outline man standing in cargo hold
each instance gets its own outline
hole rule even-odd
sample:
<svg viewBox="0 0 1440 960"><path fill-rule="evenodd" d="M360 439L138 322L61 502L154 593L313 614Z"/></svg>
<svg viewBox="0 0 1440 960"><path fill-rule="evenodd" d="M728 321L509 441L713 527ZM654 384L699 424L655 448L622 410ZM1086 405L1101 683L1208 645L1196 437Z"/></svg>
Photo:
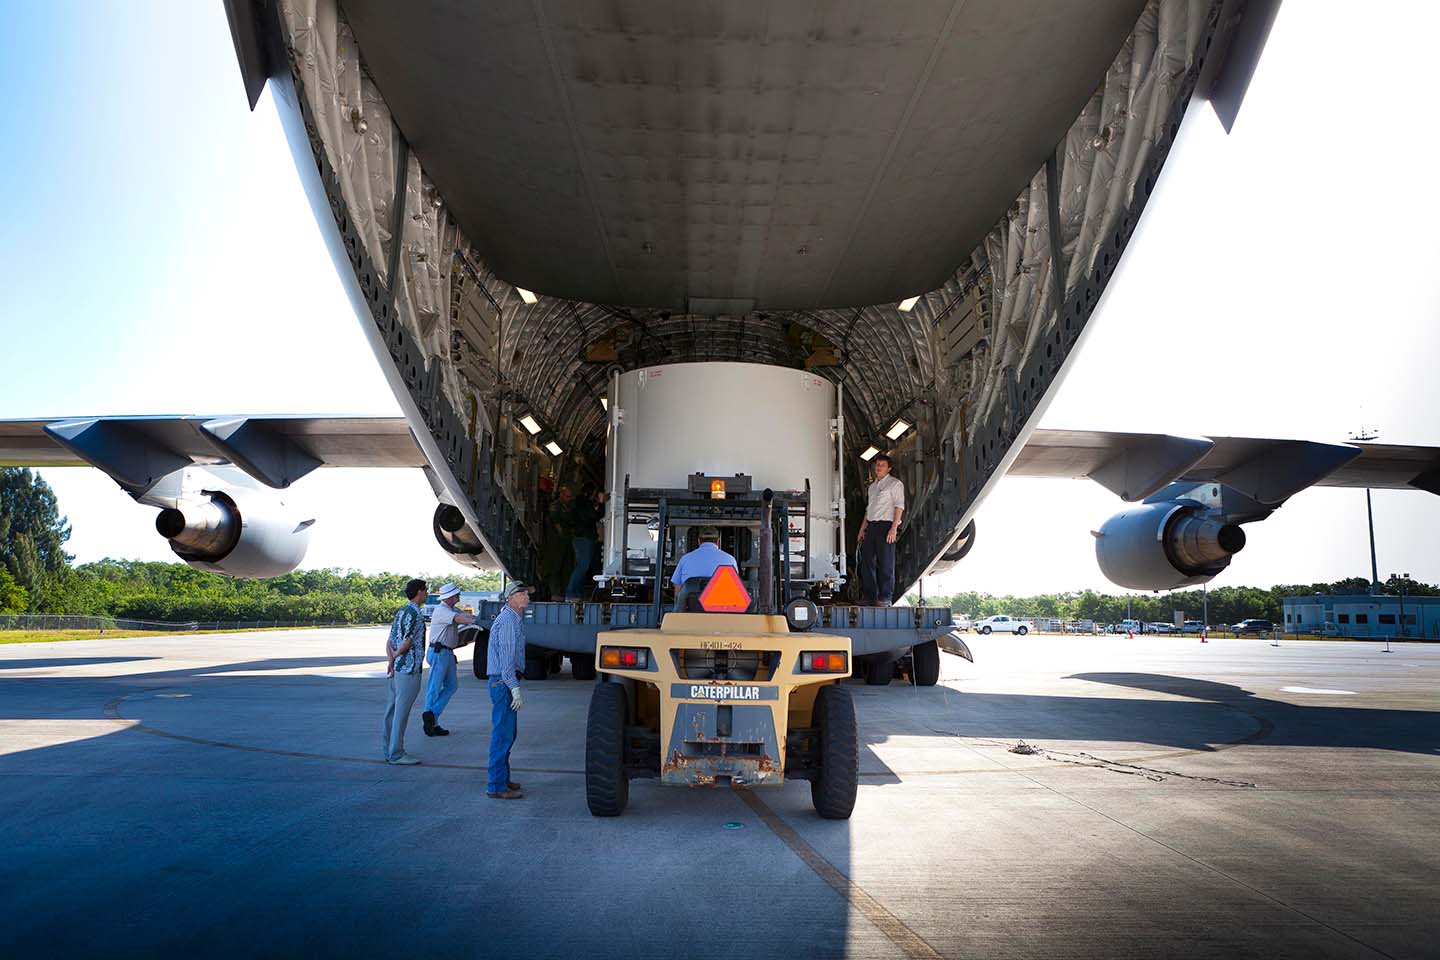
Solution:
<svg viewBox="0 0 1440 960"><path fill-rule="evenodd" d="M867 509L859 531L862 605L890 606L894 591L895 545L905 504L903 483L891 474L892 462L887 455L881 454L874 458L873 465L876 478L869 488Z"/></svg>
<svg viewBox="0 0 1440 960"><path fill-rule="evenodd" d="M506 605L494 619L490 631L487 665L488 684L492 705L492 727L488 763L487 797L495 799L518 799L522 797L521 785L510 780L510 753L517 734L517 715L524 703L517 674L523 670L525 662L525 644L522 615L529 602L530 586L516 582L504 594Z"/></svg>
<svg viewBox="0 0 1440 960"><path fill-rule="evenodd" d="M597 524L603 516L600 504L604 501L593 487L587 486L575 501L570 512L572 528L574 556L574 567L566 588L566 600L588 600L594 584L589 579L590 570L595 557L598 540Z"/></svg>

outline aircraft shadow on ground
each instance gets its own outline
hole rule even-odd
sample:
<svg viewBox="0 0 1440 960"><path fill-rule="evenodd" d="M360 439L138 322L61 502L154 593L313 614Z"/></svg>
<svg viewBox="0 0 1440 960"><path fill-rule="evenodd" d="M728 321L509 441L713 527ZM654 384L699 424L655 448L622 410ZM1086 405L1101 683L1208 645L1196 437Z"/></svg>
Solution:
<svg viewBox="0 0 1440 960"><path fill-rule="evenodd" d="M1200 750L1237 742L1284 746L1373 748L1434 755L1440 745L1440 712L1327 705L1304 705L1263 698L1235 685L1193 678L1126 672L1070 674L1069 679L1179 696L1187 700L948 692L940 688L922 692L927 706L901 711L861 709L862 768L866 783L899 781L872 747L896 735L932 735L1044 741L1120 742ZM52 714L38 704L53 704L53 716L73 716L73 698L65 692L94 688L88 699L100 701L175 684L200 682L217 689L250 687L258 683L317 686L349 684L354 680L280 672L377 664L374 656L327 656L238 661L101 677L0 677L0 719L35 718ZM0 671L147 661L157 657L96 657L0 661ZM573 684L567 676L557 676L545 684ZM891 690L881 697L912 695L907 691ZM50 689L51 695L33 697L39 689ZM883 707L884 700L867 702Z"/></svg>
<svg viewBox="0 0 1440 960"><path fill-rule="evenodd" d="M1207 680L1166 675L1123 672L1073 674L1067 678L1186 697L1246 714L1262 722L1262 729L1246 741L1273 746L1289 746L1379 749L1434 754L1440 746L1440 712L1355 706L1311 705L1264 698L1236 685ZM1175 703L1171 701L1138 701L1142 703Z"/></svg>
<svg viewBox="0 0 1440 960"><path fill-rule="evenodd" d="M103 664L136 662L162 659L157 656L117 656L111 657L45 658L40 659L8 660L0 660L0 671L8 670L39 669L57 667L99 665Z"/></svg>
<svg viewBox="0 0 1440 960"><path fill-rule="evenodd" d="M920 692L927 704L901 712L869 709L862 713L861 734L867 745L881 744L895 736L941 735L1015 742L1110 742L1204 751L1238 743L1279 746L1367 748L1435 755L1440 745L1440 712L1327 705L1300 705L1259 697L1235 685L1182 677L1135 673L1086 673L1065 678L1184 697L1188 700L958 692L937 688Z"/></svg>
<svg viewBox="0 0 1440 960"><path fill-rule="evenodd" d="M394 857L389 833L373 828L374 804L353 798L355 778L319 772L277 786L261 779L232 794L213 789L205 776L247 777L232 752L193 753L208 748L182 745L184 765L165 787L166 833L153 835L137 828L117 848L132 864L127 882L146 884L172 918L193 909L202 919L214 892L188 875L170 872L177 836L191 863L221 863L257 907L284 900L293 921L277 924L271 934L282 942L304 936L309 917L328 910L345 944L395 943L415 932L407 924L379 923L368 912L369 894L414 869L411 862ZM1181 677L1136 673L1091 673L1069 678L1188 699L958 693L953 690L885 690L860 702L864 750L893 737L954 735L1012 740L1115 741L1202 750L1236 740L1268 745L1363 747L1431 753L1440 741L1440 717L1423 711L1297 705L1261 698L1237 686ZM374 664L374 656L277 658L198 665L110 677L0 677L0 718L75 717L77 707L100 706L119 697L190 687L230 693L252 689L286 692L275 704L350 701L370 726L383 701L380 679L360 701L351 678L275 672ZM284 868L278 868L267 845L228 847L216 824L247 823L254 789L269 790L269 804L294 804L296 795L332 813L309 822L286 849ZM749 819L720 791L712 797L682 791L641 803L609 832L592 831L614 843L614 829L653 844L658 831L693 827L693 819ZM17 852L17 870L43 871L88 844L85 820L58 814L26 828L45 836ZM37 753L60 758L104 777L118 762L111 735L0 756L0 776L32 774ZM787 801L767 799L844 874L851 871L850 825L812 821L792 795ZM356 891L341 904L329 892L334 850L358 846L377 877L375 890ZM843 900L820 898L804 935L828 953L843 953L852 931ZM54 908L44 888L15 902L17 943L35 946L55 939ZM698 882L710 867L689 857L660 861L648 877L617 893L638 898L658 884L681 887ZM433 833L448 844L493 842L515 826L481 817L451 822ZM535 907L490 931L509 947L552 922L550 908ZM127 926L126 947L158 946L203 935L182 923L179 928ZM567 823L589 823L578 780L541 780L541 790L564 792L560 818ZM114 894L102 900L84 926L93 930L122 922L134 911L134 900ZM574 869L569 855L528 868L527 879L539 887L561 883ZM878 756L863 756L866 786L900 780ZM219 934L242 935L254 912L239 908L219 919ZM66 897L83 897L111 881L87 873L77 890L65 881ZM125 816L154 799L126 780ZM445 773L429 789L473 794L473 784L458 789ZM461 696L476 695L469 676L461 676ZM582 686L563 675L541 685ZM448 847L427 851L440 863L454 851ZM464 882L501 882L500 877L465 875ZM586 906L576 920L601 922ZM72 789L68 771L52 789ZM464 943L467 936L458 925L452 932ZM899 697L907 698L905 710L893 708ZM543 698L527 709L544 709Z"/></svg>
<svg viewBox="0 0 1440 960"><path fill-rule="evenodd" d="M547 769L535 723L523 728L514 768L533 795L512 808L476 799L483 786L489 705L469 714L467 769L359 767L333 759L375 759L349 736L331 743L330 732L360 732L367 747L384 705L384 679L338 677L329 668L376 663L373 657L305 657L209 663L116 676L0 677L0 719L94 719L118 700L122 716L151 727L147 704L164 704L154 728L238 744L156 738L117 723L113 731L0 755L0 779L26 783L26 806L0 815L0 826L24 830L26 840L0 861L0 881L45 877L0 902L0 955L80 955L103 938L118 955L156 955L244 942L247 955L283 955L316 936L316 916L325 918L322 953L412 952L416 937L444 931L448 952L476 955L555 955L547 935L562 938L577 955L614 955L612 902L640 902L661 888L688 889L710 882L714 867L705 857L656 857L647 870L597 871L596 895L568 905L570 924L557 926L555 905L542 895L513 897L505 911L487 912L478 928L472 913L448 910L419 927L419 918L376 913L372 905L412 878L417 860L434 864L446 889L510 889L508 857L457 857L457 850L489 848L520 851L525 861L521 891L576 889L576 863L608 861L616 842L649 848L733 820L751 829L718 834L762 864L793 856L729 790L688 790L636 782L630 810L618 821L593 821L585 806L583 724L589 685L563 674L533 686L567 692L547 703L577 717L575 730L553 717L545 731L572 742L547 752L563 769ZM775 935L823 955L843 955L851 934L847 903L816 876L808 888L813 901L803 920ZM843 874L852 871L848 822L819 821L792 791L757 791L778 815L805 831L823 830L823 855ZM256 702L268 702L285 725L306 727L312 707L329 705L325 727L313 728L299 754L258 748ZM114 869L57 870L90 849L96 816L113 826L106 854ZM412 844L394 843L395 811L407 806L441 814ZM182 704L207 702L213 711L204 729L167 721ZM62 798L79 784L102 801L80 818ZM551 832L569 837L560 856L534 833L538 805ZM466 668L460 678L460 703L484 696ZM243 893L216 909L214 876ZM365 864L336 891L337 860ZM163 902L163 918L137 922L137 909ZM59 923L77 897L87 902L84 915ZM417 702L408 733L424 747ZM525 705L528 715L548 708L540 691ZM151 700L184 691L196 700ZM271 834L286 830L282 854ZM867 758L867 769L889 771L878 760ZM273 824L257 807L277 810Z"/></svg>
<svg viewBox="0 0 1440 960"><path fill-rule="evenodd" d="M328 668L383 663L372 656L337 656L333 657L283 658L205 664L167 670L97 676L58 676L26 677L0 674L0 719L74 719L77 696L99 708L118 697L162 690L181 683L205 683L213 689L241 688L258 684L346 684L354 681L305 674L266 676L242 675L312 668ZM0 661L0 671L21 669L21 663L32 668L78 666L163 659L158 657L116 657L110 658Z"/></svg>
<svg viewBox="0 0 1440 960"><path fill-rule="evenodd" d="M356 679L370 682L374 696L364 706L378 715L384 704L384 679L360 674L353 678L299 671L383 663L372 656L334 656L326 657L284 658L191 665L174 669L105 676L0 677L0 719L72 719L77 697L97 707L178 687L191 687L225 695L246 691L304 686L308 692L302 696L310 703L325 703L354 693ZM862 733L861 775L864 783L900 783L900 778L866 743ZM17 669L20 662L31 666L74 665L156 659L152 657L116 657L91 660L13 661L0 666ZM579 686L567 672L542 682L543 686ZM251 731L239 724L231 735L237 744L249 744ZM475 695L463 689L472 682L463 664L459 696ZM557 731L557 735L574 735L583 741L583 720L575 731ZM417 700L411 724L418 728L421 707ZM13 760L28 752L40 752L51 748L42 747L32 751L18 751L4 759ZM567 772L583 774L583 757ZM335 748L322 743L314 749L327 754ZM370 725L373 719L367 714L356 722ZM120 711L132 719L133 705ZM478 733L488 736L488 726ZM183 729L168 732L184 734Z"/></svg>

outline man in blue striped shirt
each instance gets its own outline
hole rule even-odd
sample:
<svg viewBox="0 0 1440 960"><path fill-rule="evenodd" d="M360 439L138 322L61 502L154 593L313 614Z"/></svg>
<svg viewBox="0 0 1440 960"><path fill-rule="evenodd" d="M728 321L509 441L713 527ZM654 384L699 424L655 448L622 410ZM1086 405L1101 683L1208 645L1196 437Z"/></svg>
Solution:
<svg viewBox="0 0 1440 960"><path fill-rule="evenodd" d="M520 785L510 779L510 753L517 735L517 715L524 703L518 679L525 666L525 643L523 623L523 613L529 602L529 594L533 588L528 585L517 583L511 585L504 594L506 605L495 618L490 629L487 662L488 685L492 704L492 731L489 751L487 797L497 799L520 799L523 795Z"/></svg>

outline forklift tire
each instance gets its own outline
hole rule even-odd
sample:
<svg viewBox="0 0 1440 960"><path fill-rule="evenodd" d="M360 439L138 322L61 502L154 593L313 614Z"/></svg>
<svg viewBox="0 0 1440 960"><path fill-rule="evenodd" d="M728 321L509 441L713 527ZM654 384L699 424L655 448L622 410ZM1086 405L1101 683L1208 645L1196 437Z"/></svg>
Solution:
<svg viewBox="0 0 1440 960"><path fill-rule="evenodd" d="M811 782L812 802L818 814L825 819L849 819L855 805L858 787L858 738L856 717L850 689L840 685L827 685L818 690L811 724L820 730L820 770Z"/></svg>
<svg viewBox="0 0 1440 960"><path fill-rule="evenodd" d="M594 682L597 676L597 670L593 655L570 655L572 677L576 680Z"/></svg>
<svg viewBox="0 0 1440 960"><path fill-rule="evenodd" d="M524 679L528 681L542 681L546 679L549 673L548 666L548 656L527 654L524 675Z"/></svg>
<svg viewBox="0 0 1440 960"><path fill-rule="evenodd" d="M940 653L937 641L933 640L912 646L912 677L915 685L925 687L934 686L939 681Z"/></svg>
<svg viewBox="0 0 1440 960"><path fill-rule="evenodd" d="M880 660L871 662L865 666L865 684L879 686L888 685L893 678L895 662L890 660Z"/></svg>
<svg viewBox="0 0 1440 960"><path fill-rule="evenodd" d="M481 630L473 645L473 659L472 663L474 675L477 680L488 680L488 630Z"/></svg>
<svg viewBox="0 0 1440 960"><path fill-rule="evenodd" d="M618 683L597 683L593 690L588 713L586 733L585 777L587 805L592 815L599 817L619 816L628 803L628 778L624 765L624 734L627 711L627 697L625 687Z"/></svg>

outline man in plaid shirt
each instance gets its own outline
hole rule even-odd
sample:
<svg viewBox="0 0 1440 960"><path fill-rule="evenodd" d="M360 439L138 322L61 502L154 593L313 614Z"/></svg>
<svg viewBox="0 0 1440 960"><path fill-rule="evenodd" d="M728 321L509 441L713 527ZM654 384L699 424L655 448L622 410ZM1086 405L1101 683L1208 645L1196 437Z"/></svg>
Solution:
<svg viewBox="0 0 1440 960"><path fill-rule="evenodd" d="M410 711L420 691L425 649L425 622L420 608L429 594L425 580L413 579L406 584L405 592L408 602L394 616L387 639L388 702L382 725L382 754L387 763L401 765L419 764L418 759L404 752L404 737Z"/></svg>

